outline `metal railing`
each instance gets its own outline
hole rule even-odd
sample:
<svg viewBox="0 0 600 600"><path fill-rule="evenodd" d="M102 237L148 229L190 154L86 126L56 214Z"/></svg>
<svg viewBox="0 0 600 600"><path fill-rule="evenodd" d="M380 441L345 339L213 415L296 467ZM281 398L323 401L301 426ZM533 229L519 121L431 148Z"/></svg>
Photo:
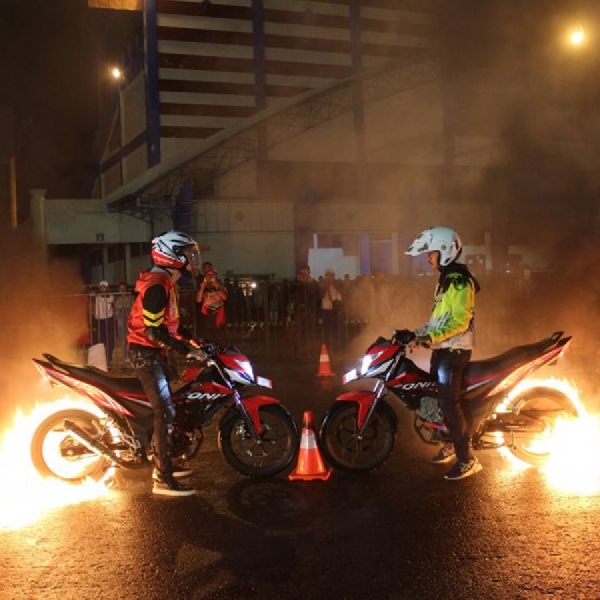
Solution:
<svg viewBox="0 0 600 600"><path fill-rule="evenodd" d="M196 337L215 341L223 345L236 345L252 357L268 360L319 360L319 351L324 339L324 326L321 309L319 284L301 284L291 281L240 281L233 279L225 282L229 296L225 304L225 320L222 327L214 327L202 314L193 289L184 287L180 289L179 301L182 325ZM430 276L384 277L363 276L350 281L338 282L342 290L343 302L342 311L336 319L336 345L327 349L338 356L359 356L377 335L389 336L393 328L413 328L425 322L429 314L436 280ZM532 296L532 285L517 277L492 276L481 285L484 291L478 299L476 314L478 355L487 356L502 352L512 346L533 341L548 334L555 327L550 316L527 316L527 302ZM126 370L126 318L116 316L113 325L101 331L103 323L94 320L94 304L98 295L90 292L87 296L89 334L82 345L84 351L89 345L112 337L110 344L113 348L110 364L111 370L119 371ZM125 296L116 292L111 292L115 300Z"/></svg>

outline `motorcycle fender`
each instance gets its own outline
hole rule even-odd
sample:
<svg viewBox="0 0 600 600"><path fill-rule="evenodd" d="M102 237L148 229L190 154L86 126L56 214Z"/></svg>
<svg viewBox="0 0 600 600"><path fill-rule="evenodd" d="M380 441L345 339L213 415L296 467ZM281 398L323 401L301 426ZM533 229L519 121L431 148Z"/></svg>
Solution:
<svg viewBox="0 0 600 600"><path fill-rule="evenodd" d="M375 392L369 391L363 391L357 390L344 393L337 397L337 402L355 402L358 406L357 425L360 429L363 426L366 416L374 401L376 395Z"/></svg>
<svg viewBox="0 0 600 600"><path fill-rule="evenodd" d="M260 432L262 429L259 414L259 409L263 406L271 404L279 404L279 401L273 397L265 395L258 395L249 397L242 398L242 402L255 427L256 431Z"/></svg>

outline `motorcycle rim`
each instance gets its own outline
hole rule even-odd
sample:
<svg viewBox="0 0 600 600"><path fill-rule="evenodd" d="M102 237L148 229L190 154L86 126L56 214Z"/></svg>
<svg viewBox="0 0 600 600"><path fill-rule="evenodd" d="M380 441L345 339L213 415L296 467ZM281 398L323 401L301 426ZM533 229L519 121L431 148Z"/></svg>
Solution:
<svg viewBox="0 0 600 600"><path fill-rule="evenodd" d="M547 388L533 388L523 393L513 400L513 405L518 407L518 413L535 419L536 423L542 425L542 432L530 432L524 431L504 433L504 440L513 455L523 461L537 467L542 467L548 461L551 451L550 441L552 432L558 419L571 419L577 417L577 409L564 393Z"/></svg>
<svg viewBox="0 0 600 600"><path fill-rule="evenodd" d="M299 442L298 429L292 417L285 408L280 405L265 405L258 410L262 429L259 439L255 438L238 412L233 410L225 417L219 432L219 442L224 456L228 463L236 470L245 475L256 477L262 477L274 475L286 469L292 462L298 450Z"/></svg>
<svg viewBox="0 0 600 600"><path fill-rule="evenodd" d="M363 435L359 438L357 421L358 413L358 405L344 402L336 404L331 408L321 426L320 433L321 448L326 459L333 467L349 472L370 471L382 465L388 458L394 447L396 432L395 417L390 414L391 410L381 404L377 406L368 423Z"/></svg>
<svg viewBox="0 0 600 600"><path fill-rule="evenodd" d="M31 443L31 457L35 468L44 478L49 476L73 483L80 483L86 479L100 480L110 466L110 462L104 458L88 450L67 431L64 426L64 420L67 419L74 422L92 435L96 435L103 429L97 416L83 410L72 409L56 412L42 421L35 431Z"/></svg>

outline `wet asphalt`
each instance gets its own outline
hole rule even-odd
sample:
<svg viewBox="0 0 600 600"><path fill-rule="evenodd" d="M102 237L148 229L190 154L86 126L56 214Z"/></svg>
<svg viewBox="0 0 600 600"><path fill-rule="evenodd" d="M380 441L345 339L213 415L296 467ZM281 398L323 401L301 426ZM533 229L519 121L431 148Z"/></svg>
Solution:
<svg viewBox="0 0 600 600"><path fill-rule="evenodd" d="M334 471L328 481L289 481L285 475L262 481L245 478L230 469L218 451L214 426L209 428L203 448L193 463L196 473L190 481L198 490L197 497L174 499L152 497L149 470L122 473L108 497L53 510L40 520L15 531L0 531L0 600L27 599L182 599L466 599L505 600L551 598L600 598L600 496L554 491L541 471L515 469L495 451L481 451L478 456L484 468L477 476L460 482L446 482L442 476L447 468L427 463L434 450L420 442L412 428L411 414L398 405L399 431L394 455L378 471L364 476L350 476ZM311 410L317 423L340 386L340 375L347 365L333 360L334 377L317 378L318 362L289 365L259 365L258 372L274 380L274 394L291 409L300 426L304 411ZM11 493L4 481L2 493Z"/></svg>

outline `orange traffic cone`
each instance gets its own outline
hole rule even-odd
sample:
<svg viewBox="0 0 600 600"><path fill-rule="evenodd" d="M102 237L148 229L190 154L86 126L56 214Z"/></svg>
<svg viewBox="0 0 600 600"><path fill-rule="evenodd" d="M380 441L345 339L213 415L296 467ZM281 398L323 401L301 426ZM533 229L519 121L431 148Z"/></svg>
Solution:
<svg viewBox="0 0 600 600"><path fill-rule="evenodd" d="M334 376L334 373L331 369L331 365L330 360L327 349L326 344L323 343L321 348L320 361L317 377L325 377Z"/></svg>
<svg viewBox="0 0 600 600"><path fill-rule="evenodd" d="M314 431L313 416L311 411L305 411L303 417L303 424L299 455L297 466L295 470L289 475L289 480L326 480L330 477L331 469L326 469L317 444Z"/></svg>

